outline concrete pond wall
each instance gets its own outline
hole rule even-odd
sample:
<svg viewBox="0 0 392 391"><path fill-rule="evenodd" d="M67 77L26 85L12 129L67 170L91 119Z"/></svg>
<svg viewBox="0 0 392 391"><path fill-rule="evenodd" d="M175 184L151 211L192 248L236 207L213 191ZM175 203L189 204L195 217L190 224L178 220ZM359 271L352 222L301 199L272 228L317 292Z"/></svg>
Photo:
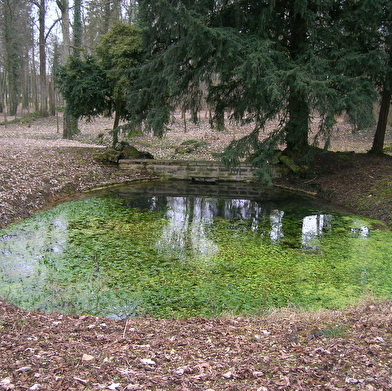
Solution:
<svg viewBox="0 0 392 391"><path fill-rule="evenodd" d="M222 163L214 161L172 161L148 159L121 159L119 162L120 169L134 173L149 174L168 179L187 179L199 181L215 181L219 180L226 181L257 181L254 170L250 164L241 164L237 167L230 169L224 166ZM282 167L272 166L272 172L273 178L281 177L284 171Z"/></svg>

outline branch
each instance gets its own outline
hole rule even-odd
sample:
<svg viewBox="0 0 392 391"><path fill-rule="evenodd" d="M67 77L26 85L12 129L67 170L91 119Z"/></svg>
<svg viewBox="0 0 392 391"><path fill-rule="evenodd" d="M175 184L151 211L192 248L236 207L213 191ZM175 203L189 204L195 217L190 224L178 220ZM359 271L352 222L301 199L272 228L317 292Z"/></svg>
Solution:
<svg viewBox="0 0 392 391"><path fill-rule="evenodd" d="M62 18L59 18L53 22L52 26L51 26L46 34L44 40L45 38L45 42L46 42L48 37L52 30L58 22L62 20Z"/></svg>
<svg viewBox="0 0 392 391"><path fill-rule="evenodd" d="M42 8L40 3L38 1L34 0L30 0L30 3L36 6L40 9Z"/></svg>

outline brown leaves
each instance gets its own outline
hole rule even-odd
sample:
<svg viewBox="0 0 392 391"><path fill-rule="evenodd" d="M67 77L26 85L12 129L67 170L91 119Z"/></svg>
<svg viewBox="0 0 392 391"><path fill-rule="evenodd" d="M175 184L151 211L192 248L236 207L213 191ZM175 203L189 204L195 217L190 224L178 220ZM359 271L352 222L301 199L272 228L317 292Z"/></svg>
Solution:
<svg viewBox="0 0 392 391"><path fill-rule="evenodd" d="M112 320L89 316L46 315L34 312L24 312L0 302L0 390L25 389L50 390L200 390L311 390L315 389L332 390L386 390L392 388L392 372L389 364L392 359L392 337L389 325L392 320L391 303L374 304L339 312L327 312L309 315L283 311L265 318L250 318L161 320L145 318L117 322ZM328 337L309 338L311 331L335 326L339 322L347 327L344 337ZM295 342L286 337L295 329L297 337ZM359 324L367 324L366 329L354 327Z"/></svg>

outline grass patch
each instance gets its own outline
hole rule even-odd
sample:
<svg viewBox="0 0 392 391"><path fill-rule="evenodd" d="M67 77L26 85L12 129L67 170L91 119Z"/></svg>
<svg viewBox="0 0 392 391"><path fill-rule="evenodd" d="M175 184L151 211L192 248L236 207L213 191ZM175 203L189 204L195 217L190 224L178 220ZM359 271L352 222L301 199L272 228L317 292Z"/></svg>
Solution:
<svg viewBox="0 0 392 391"><path fill-rule="evenodd" d="M20 118L15 118L9 121L6 121L0 122L0 125L17 124L29 124L33 122L37 119L40 118L40 114L37 112L32 112L34 113L29 113L25 115Z"/></svg>

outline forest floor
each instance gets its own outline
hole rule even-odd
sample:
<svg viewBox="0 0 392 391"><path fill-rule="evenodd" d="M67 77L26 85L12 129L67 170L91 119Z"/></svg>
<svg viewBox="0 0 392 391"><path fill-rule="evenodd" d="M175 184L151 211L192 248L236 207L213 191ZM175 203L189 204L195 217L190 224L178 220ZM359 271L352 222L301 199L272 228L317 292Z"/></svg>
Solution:
<svg viewBox="0 0 392 391"><path fill-rule="evenodd" d="M200 318L171 320L142 318L118 321L85 315L44 314L36 311L26 312L0 300L0 390L210 390L378 390L392 390L392 301L378 302L370 298L356 307L335 311L303 312L297 309L272 310L258 318L234 317L211 319ZM107 119L89 123L80 122L81 134L72 141L62 140L55 117L37 120L29 125L14 124L0 125L0 227L4 227L64 199L69 195L107 184L140 179L120 171L114 166L98 164L93 157L109 140L102 136L112 125ZM392 156L370 156L365 153L371 147L372 131L352 132L351 127L342 121L337 126L331 140L330 152L317 155L311 176L275 181L280 185L313 192L332 203L380 220L392 227ZM200 125L188 125L185 133L183 120L177 118L163 140L147 136L135 136L130 142L139 149L151 152L157 158L210 160L212 152L220 152L225 145L249 132L249 128L230 126L223 132L211 132L205 119ZM186 139L205 141L204 145L192 153L176 154L176 148ZM392 135L389 130L386 142L392 143Z"/></svg>

